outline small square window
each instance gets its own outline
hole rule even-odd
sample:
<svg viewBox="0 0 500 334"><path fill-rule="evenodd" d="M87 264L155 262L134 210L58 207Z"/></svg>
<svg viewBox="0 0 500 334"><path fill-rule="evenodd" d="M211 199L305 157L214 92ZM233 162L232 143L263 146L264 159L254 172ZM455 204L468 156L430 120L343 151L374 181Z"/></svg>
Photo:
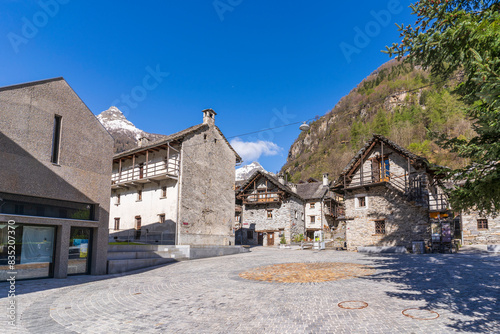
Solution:
<svg viewBox="0 0 500 334"><path fill-rule="evenodd" d="M310 208L313 209L315 208L315 203L310 203Z"/></svg>
<svg viewBox="0 0 500 334"><path fill-rule="evenodd" d="M317 217L313 216L310 216L310 223L313 224L315 223L315 218Z"/></svg>
<svg viewBox="0 0 500 334"><path fill-rule="evenodd" d="M487 230L488 228L488 220L486 219L478 219L477 222L477 228L480 230Z"/></svg>
<svg viewBox="0 0 500 334"><path fill-rule="evenodd" d="M163 224L164 222L165 224L165 214L159 214L159 223Z"/></svg>
<svg viewBox="0 0 500 334"><path fill-rule="evenodd" d="M357 197L357 205L358 203L357 207L360 208L366 208L366 197L364 196L359 196L361 197Z"/></svg>
<svg viewBox="0 0 500 334"><path fill-rule="evenodd" d="M385 220L378 220L380 221L375 221L375 234L385 234Z"/></svg>
<svg viewBox="0 0 500 334"><path fill-rule="evenodd" d="M272 211L274 210L267 210L267 217L268 219L272 219L273 218Z"/></svg>

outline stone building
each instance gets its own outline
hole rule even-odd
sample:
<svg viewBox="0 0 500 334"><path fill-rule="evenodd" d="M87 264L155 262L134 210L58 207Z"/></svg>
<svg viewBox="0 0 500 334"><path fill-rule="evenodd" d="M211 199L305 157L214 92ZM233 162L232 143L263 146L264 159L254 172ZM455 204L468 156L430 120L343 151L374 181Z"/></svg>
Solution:
<svg viewBox="0 0 500 334"><path fill-rule="evenodd" d="M324 230L329 230L333 226L335 214L334 210L332 210L332 194L330 190L330 183L327 173L324 173L322 182L321 182L311 178L306 182L297 184L297 193L304 201L305 226L307 238L312 239L315 231Z"/></svg>
<svg viewBox="0 0 500 334"><path fill-rule="evenodd" d="M154 243L185 245L234 245L233 223L235 210L234 193L235 163L242 161L215 124L216 113L212 109L203 110L203 123L194 126L151 143L144 139L140 141L139 147L117 154L113 157L112 188L109 226L111 239L122 240L136 240Z"/></svg>
<svg viewBox="0 0 500 334"><path fill-rule="evenodd" d="M345 206L346 238L348 250L355 250L361 246L400 246L411 247L413 241L422 241L429 242L431 235L431 224L446 219L453 220L453 215L450 211L447 199L442 190L439 179L430 168L427 160L408 151L382 136L374 135L356 155L342 172L332 188L333 191L343 195Z"/></svg>
<svg viewBox="0 0 500 334"><path fill-rule="evenodd" d="M267 172L257 170L241 186L238 191L236 196L237 200L241 201L241 212L238 216L240 229L237 237L242 244L271 246L280 244L280 239L284 236L286 243L290 243L296 235L305 234L304 207L304 201L297 193L297 187L293 184L285 184L285 180L282 176L276 177Z"/></svg>
<svg viewBox="0 0 500 334"><path fill-rule="evenodd" d="M68 274L105 274L107 257L111 161L113 153L113 139L63 78L57 78L0 88L0 279L5 280L9 271L17 272L16 279L45 277L65 278ZM14 252L13 258L8 258L9 250Z"/></svg>
<svg viewBox="0 0 500 334"><path fill-rule="evenodd" d="M477 244L488 245L500 245L500 214L494 217L481 215L475 211L468 213L462 213L460 218L461 220L463 232L462 231L464 245L473 245Z"/></svg>

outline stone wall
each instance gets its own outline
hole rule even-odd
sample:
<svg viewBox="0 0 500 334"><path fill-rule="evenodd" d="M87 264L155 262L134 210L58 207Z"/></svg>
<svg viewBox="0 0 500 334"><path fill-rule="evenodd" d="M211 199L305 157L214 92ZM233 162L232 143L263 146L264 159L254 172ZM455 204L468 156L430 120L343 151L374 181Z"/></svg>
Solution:
<svg viewBox="0 0 500 334"><path fill-rule="evenodd" d="M411 247L411 241L429 240L430 236L430 226L428 216L428 211L424 208L410 203L403 197L399 191L391 189L383 185L370 187L367 191L365 188L351 191L346 197L345 201L346 211L346 215L349 219L346 224L346 232L347 246L349 250L355 250L360 246L400 246ZM375 234L375 220L385 220L385 234ZM366 208L356 208L355 198L360 195L366 195Z"/></svg>
<svg viewBox="0 0 500 334"><path fill-rule="evenodd" d="M181 160L181 172L179 220L179 226L178 245L234 245L234 235L232 230L235 208L234 187L236 155L227 144L213 124L208 125L195 133L186 137L182 145Z"/></svg>
<svg viewBox="0 0 500 334"><path fill-rule="evenodd" d="M480 244L485 245L500 244L500 216L495 217L489 216L482 216L477 212L472 212L467 214L463 214L461 218L462 219L463 233L464 244L469 245ZM488 229L478 229L477 219L488 219Z"/></svg>
<svg viewBox="0 0 500 334"><path fill-rule="evenodd" d="M279 235L281 230L289 244L296 234L304 234L304 222L302 219L304 208L302 201L293 196L287 198L281 203L272 203L260 204L244 205L241 221L243 228L243 240L252 245L257 245L257 233L260 231L266 231L264 234L264 245L267 245L267 233L274 231L275 245L279 244ZM252 240L246 239L246 232L247 228L256 231ZM272 218L267 218L267 210L272 210Z"/></svg>

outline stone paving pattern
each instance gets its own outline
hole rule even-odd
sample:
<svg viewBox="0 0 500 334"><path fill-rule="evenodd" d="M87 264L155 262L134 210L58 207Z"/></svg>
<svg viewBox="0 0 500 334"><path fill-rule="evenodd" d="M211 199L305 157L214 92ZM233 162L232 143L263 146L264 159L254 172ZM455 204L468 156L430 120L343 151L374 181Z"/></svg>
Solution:
<svg viewBox="0 0 500 334"><path fill-rule="evenodd" d="M74 276L64 280L48 279L17 282L17 328L8 327L6 317L0 317L0 332L14 333L437 333L469 332L474 333L500 333L500 309L497 304L500 293L500 256L489 254L362 254L354 252L268 249L256 247L249 253L175 263L150 270L118 275L98 276ZM314 283L283 283L248 280L238 276L242 272L275 264L296 263L318 263L339 262L370 266L377 270L373 275ZM6 314L8 285L0 282L0 307ZM437 311L439 318L432 320L419 320L403 315L403 311L408 309L408 314L418 317L432 317L433 313L421 310ZM343 305L360 307L367 303L367 307L360 309L340 308L338 304L347 301L357 301Z"/></svg>

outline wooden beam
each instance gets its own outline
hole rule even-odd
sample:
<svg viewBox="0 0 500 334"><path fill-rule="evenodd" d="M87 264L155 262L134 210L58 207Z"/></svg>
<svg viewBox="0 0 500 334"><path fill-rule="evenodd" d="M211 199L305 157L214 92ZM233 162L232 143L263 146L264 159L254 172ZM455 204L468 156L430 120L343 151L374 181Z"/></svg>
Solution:
<svg viewBox="0 0 500 334"><path fill-rule="evenodd" d="M381 170L382 174L381 176L384 181L385 179L385 167L384 150L384 144L385 143L381 142L381 157L382 161L381 162Z"/></svg>
<svg viewBox="0 0 500 334"><path fill-rule="evenodd" d="M133 155L132 166L132 180L134 179L135 165L135 154Z"/></svg>
<svg viewBox="0 0 500 334"><path fill-rule="evenodd" d="M362 160L364 157L365 159L368 154L373 148L377 142L377 140L374 140L374 141L370 146L365 152L365 153L361 155ZM360 160L358 160L351 169L347 175L347 176L351 176L358 166L359 166Z"/></svg>
<svg viewBox="0 0 500 334"><path fill-rule="evenodd" d="M146 178L147 177L148 167L149 154L149 150L147 150L146 153L146 160L145 169L144 178Z"/></svg>

